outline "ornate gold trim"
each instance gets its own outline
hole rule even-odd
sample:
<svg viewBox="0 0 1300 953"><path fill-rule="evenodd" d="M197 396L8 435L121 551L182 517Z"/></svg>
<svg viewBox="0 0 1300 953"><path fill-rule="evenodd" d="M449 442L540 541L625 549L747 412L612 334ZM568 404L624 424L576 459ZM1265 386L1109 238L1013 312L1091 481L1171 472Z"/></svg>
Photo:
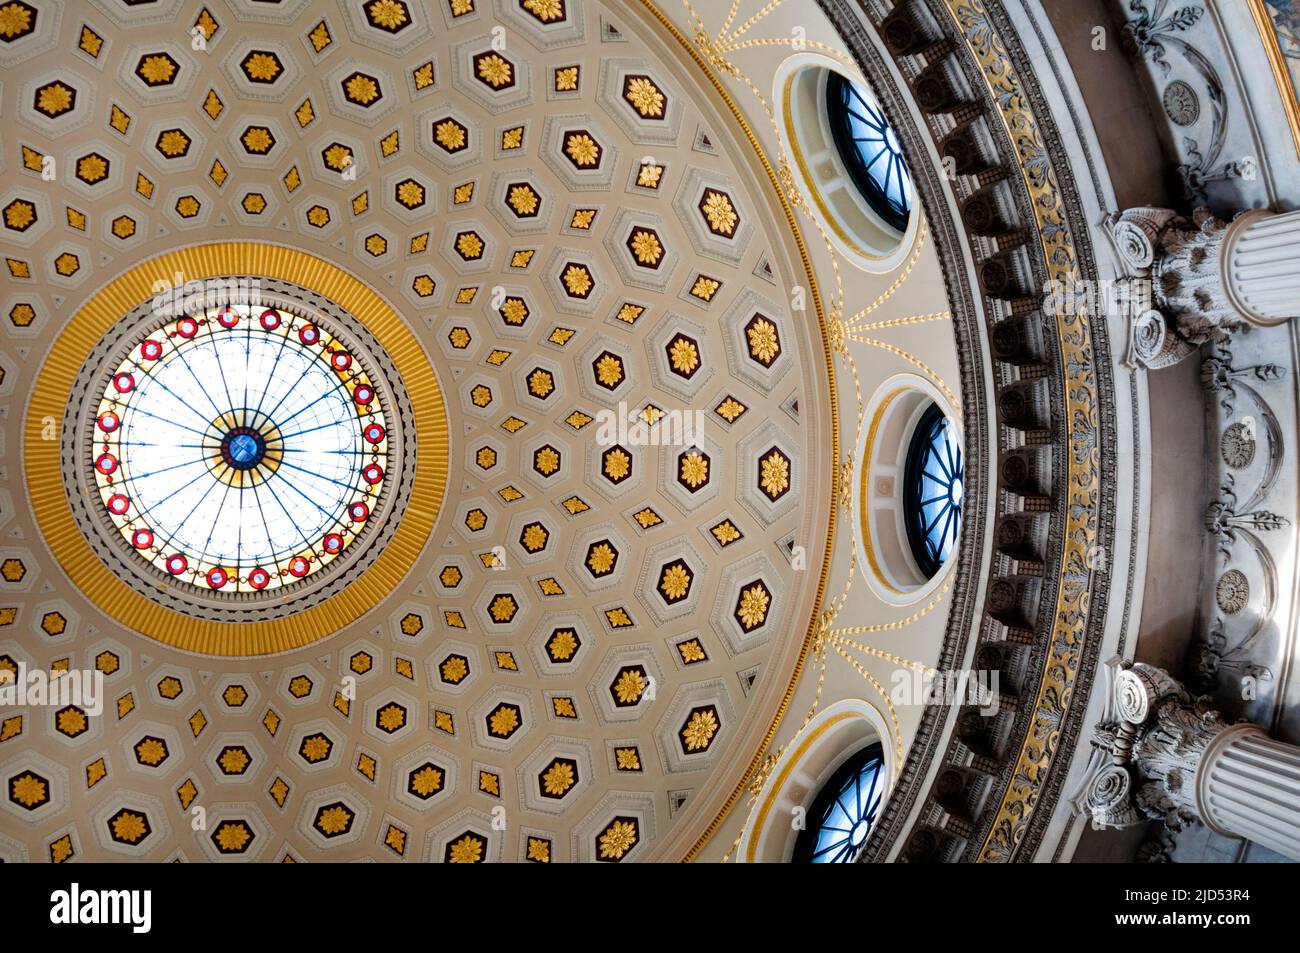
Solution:
<svg viewBox="0 0 1300 953"><path fill-rule="evenodd" d="M824 306L807 248L800 231L793 208L781 187L778 175L738 105L692 43L656 5L653 0L640 0L641 4L674 39L702 72L725 103L744 134L771 183L773 193L779 201L804 267L823 344L823 355L828 375L828 395L830 403L831 449L830 460L839 461L839 413L833 355L830 345ZM748 767L718 813L682 859L688 862L694 860L727 816L748 786L751 777L760 766L788 708L805 665L815 635L829 577L830 555L834 545L837 515L834 503L837 485L837 466L831 466L829 475L828 498L833 502L829 509L825 548L812 610L798 658L776 713Z"/></svg>
<svg viewBox="0 0 1300 953"><path fill-rule="evenodd" d="M225 242L193 246L166 253L127 271L98 291L64 327L44 362L29 403L24 433L24 459L28 490L42 535L73 584L103 611L123 625L166 644L192 652L226 657L274 654L307 645L341 629L369 611L398 585L425 545L441 507L447 478L449 441L442 391L422 347L400 317L368 286L329 262L289 247L253 242ZM224 623L190 617L161 606L119 580L94 553L74 519L66 496L61 469L61 440L42 438L45 420L61 421L75 380L89 354L113 324L155 293L154 282L170 283L176 273L191 281L242 274L295 282L339 304L375 336L397 368L409 394L414 413L417 462L410 500L393 536L376 561L354 581L326 601L283 618L253 623Z"/></svg>
<svg viewBox="0 0 1300 953"><path fill-rule="evenodd" d="M1274 22L1267 9L1265 0L1246 0L1260 34L1289 123L1298 156L1300 156L1300 94L1288 67L1278 39Z"/></svg>
<svg viewBox="0 0 1300 953"><path fill-rule="evenodd" d="M1057 749L1061 727L1071 707L1090 609L1091 586L1078 580L1089 572L1088 551L1095 545L1101 480L1097 383L1089 315L1059 315L1057 333L1064 371L1061 387L1067 432L1066 471L1061 482L1069 496L1064 511L1064 545L1059 566L1057 596L1047 657L1034 702L1029 728L988 835L978 854L978 861L1008 861L1020 842ZM1019 160L1020 170L1035 217L1048 279L1071 287L1081 279L1071 226L1043 136L1003 40L990 20L983 0L945 0L947 9L978 65Z"/></svg>

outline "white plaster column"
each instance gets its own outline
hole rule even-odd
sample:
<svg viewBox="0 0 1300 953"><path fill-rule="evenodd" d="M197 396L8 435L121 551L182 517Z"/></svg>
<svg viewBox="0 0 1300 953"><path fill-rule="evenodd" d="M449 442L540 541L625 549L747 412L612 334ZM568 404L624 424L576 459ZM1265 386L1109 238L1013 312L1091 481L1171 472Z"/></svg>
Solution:
<svg viewBox="0 0 1300 953"><path fill-rule="evenodd" d="M1094 758L1082 787L1071 799L1077 811L1091 817L1096 826L1128 827L1159 819L1173 832L1196 820L1223 836L1244 838L1300 862L1300 747L1269 738L1262 729L1250 724L1229 725L1202 699L1193 698L1169 673L1149 665L1112 659L1103 670L1109 682L1106 713L1093 730Z"/></svg>
<svg viewBox="0 0 1300 953"><path fill-rule="evenodd" d="M1224 729L1204 751L1196 774L1197 808L1201 820L1215 832L1229 836L1243 837L1295 860L1300 860L1300 748L1271 739L1255 726L1239 725Z"/></svg>
<svg viewBox="0 0 1300 953"><path fill-rule="evenodd" d="M1241 215L1229 227L1224 239L1221 258L1222 280L1225 293L1235 308L1250 322L1259 325L1275 325L1300 315L1300 210L1278 215L1261 209Z"/></svg>

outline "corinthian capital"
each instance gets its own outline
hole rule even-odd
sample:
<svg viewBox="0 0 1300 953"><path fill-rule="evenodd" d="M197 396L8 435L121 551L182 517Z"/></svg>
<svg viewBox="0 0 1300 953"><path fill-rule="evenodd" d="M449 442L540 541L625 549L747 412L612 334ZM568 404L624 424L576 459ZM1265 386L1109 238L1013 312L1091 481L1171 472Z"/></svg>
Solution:
<svg viewBox="0 0 1300 953"><path fill-rule="evenodd" d="M1293 235L1300 236L1300 219L1292 222L1292 215L1276 216L1267 211L1245 211L1228 224L1201 207L1188 219L1166 208L1140 207L1109 215L1105 222L1128 294L1122 296L1130 329L1128 364L1156 368L1176 363L1209 342L1222 342L1246 326L1276 323L1286 318L1276 310L1287 307L1276 294L1274 268L1279 248L1285 248ZM1256 260L1263 263L1270 282L1261 285ZM1300 290L1299 277L1292 279Z"/></svg>
<svg viewBox="0 0 1300 953"><path fill-rule="evenodd" d="M1100 825L1125 827L1155 819L1191 820L1197 817L1195 774L1208 745L1229 726L1200 699L1193 698L1178 681L1161 669L1145 664L1112 659L1103 670L1108 685L1106 714L1091 736L1094 754L1086 781L1072 799L1076 809Z"/></svg>

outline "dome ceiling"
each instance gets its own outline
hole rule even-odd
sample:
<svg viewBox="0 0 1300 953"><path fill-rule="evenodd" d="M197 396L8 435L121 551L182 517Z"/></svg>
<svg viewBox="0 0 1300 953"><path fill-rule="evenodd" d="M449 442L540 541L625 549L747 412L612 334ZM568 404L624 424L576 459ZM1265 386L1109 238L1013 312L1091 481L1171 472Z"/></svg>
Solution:
<svg viewBox="0 0 1300 953"><path fill-rule="evenodd" d="M384 293L424 338L448 403L453 473L435 533L405 581L365 621L311 654L231 666L238 676L120 635L95 609L51 601L63 631L8 654L44 666L95 631L111 694L137 711L105 727L122 749L104 788L142 788L173 802L133 809L155 826L181 802L209 803L233 782L255 805L224 820L253 835L234 850L215 837L204 851L274 856L278 810L299 807L304 848L326 850L380 829L361 815L380 784L409 817L440 822L406 857L477 847L497 858L545 848L494 834L492 806L527 812L555 857L642 854L672 817L644 793L656 779L681 775L674 811L735 738L767 655L809 610L774 542L811 533L806 488L828 481L813 450L826 435L799 418L826 406L817 329L791 321L781 300L793 275L751 171L726 155L712 118L687 96L673 66L611 23L597 4L500 4L509 42L494 42L489 14L471 2L429 5L379 1L324 8L281 3L270 21L248 27L265 3L205 9L194 18L203 49L175 42L176 4L105 4L98 10L38 9L34 26L79 55L47 75L30 59L7 87L32 86L20 99L24 164L51 157L61 171L51 184L11 167L5 229L34 286L15 286L9 308L30 306L33 344L55 331L56 315L128 266L179 244L239 236L294 245L338 262ZM648 447L640 421L704 406L676 447ZM142 853L167 838L122 839L96 824L81 850ZM66 713L25 730L47 732L91 754ZM601 409L622 407L627 416L604 438ZM333 812L311 810L323 788ZM96 804L126 798L93 791Z"/></svg>
<svg viewBox="0 0 1300 953"><path fill-rule="evenodd" d="M313 606L310 631L285 641L277 631L199 641L174 603L147 625L120 608L116 579L87 587L32 488L32 514L16 452L5 454L0 665L100 670L107 679L103 717L65 706L3 720L0 774L38 778L41 795L3 801L5 856L170 859L626 860L681 855L727 805L788 706L828 574L836 613L887 619L856 578L854 535L833 536L833 493L848 485L866 398L926 336L908 320L888 347L869 342L836 394L829 355L849 352L868 330L843 317L892 297L912 273L937 274L923 239L899 276L844 275L828 240L802 245L764 154L782 150L773 129L741 127L729 107L659 21L626 4L546 0L118 2L71 5L25 0L0 5L4 108L12 132L0 161L5 276L0 364L5 446L17 452L25 429L29 480L48 406L60 414L67 397L41 383L67 348L70 376L92 353L70 329L92 312L116 322L145 302L139 291L104 293L105 286L139 265L141 280L256 274L339 305L327 275L350 273L420 342L414 353L433 390L410 390L417 471L445 468L445 485L415 483L404 522L423 528L394 571L344 588L332 623L329 599ZM897 299L897 313L944 317L940 283ZM952 372L948 339L919 366ZM189 838L189 812L205 807L207 835ZM904 747L912 714L893 717L896 746ZM916 654L932 656L942 615ZM837 399L849 408L842 433L834 430ZM835 299L824 314L818 279Z"/></svg>

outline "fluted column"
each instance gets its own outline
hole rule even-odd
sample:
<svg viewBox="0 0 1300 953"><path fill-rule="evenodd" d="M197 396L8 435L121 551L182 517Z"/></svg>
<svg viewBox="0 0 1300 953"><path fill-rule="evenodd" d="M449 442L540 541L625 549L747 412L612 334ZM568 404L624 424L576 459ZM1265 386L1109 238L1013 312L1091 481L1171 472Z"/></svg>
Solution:
<svg viewBox="0 0 1300 953"><path fill-rule="evenodd" d="M1197 773L1197 803L1199 814L1206 825L1220 834L1244 837L1293 859L1300 860L1300 748L1271 739L1255 726L1234 726L1223 731L1205 752Z"/></svg>
<svg viewBox="0 0 1300 953"><path fill-rule="evenodd" d="M1130 365L1157 368L1177 363L1208 342L1224 343L1232 333L1248 325L1271 326L1300 315L1300 269L1294 265L1300 254L1300 212L1277 214L1264 209L1241 213L1231 222L1224 222L1202 207L1189 220L1168 209L1142 206L1112 215L1106 221L1121 272L1116 301L1129 322L1130 338L1127 360Z"/></svg>
<svg viewBox="0 0 1300 953"><path fill-rule="evenodd" d="M1245 214L1234 221L1224 239L1224 249L1221 257L1222 279L1227 295L1235 309L1253 324L1269 326L1281 323L1300 314L1300 211L1279 214L1258 211Z"/></svg>
<svg viewBox="0 0 1300 953"><path fill-rule="evenodd" d="M1196 820L1223 836L1245 838L1300 862L1300 748L1268 737L1259 727L1248 724L1230 725L1202 699L1193 698L1169 673L1149 665L1112 659L1104 670L1109 679L1106 713L1092 732L1093 757L1085 781L1072 799L1075 809L1091 818L1097 826L1126 827L1161 819L1171 831Z"/></svg>

